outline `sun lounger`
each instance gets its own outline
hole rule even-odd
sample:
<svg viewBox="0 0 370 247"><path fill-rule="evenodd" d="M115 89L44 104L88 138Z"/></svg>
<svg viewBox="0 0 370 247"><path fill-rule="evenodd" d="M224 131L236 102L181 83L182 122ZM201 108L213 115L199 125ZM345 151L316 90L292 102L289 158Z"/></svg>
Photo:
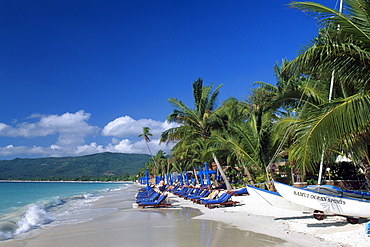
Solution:
<svg viewBox="0 0 370 247"><path fill-rule="evenodd" d="M199 204L201 200L210 199L214 199L219 193L219 191L217 190L212 190L208 196L200 198L196 198L193 200L191 200L195 203L198 203Z"/></svg>
<svg viewBox="0 0 370 247"><path fill-rule="evenodd" d="M166 203L165 199L167 198L167 195L161 195L157 200L149 202L144 202L138 203L138 206L141 206L142 208L149 207L156 207L154 208L161 207L168 207L173 205L169 203Z"/></svg>
<svg viewBox="0 0 370 247"><path fill-rule="evenodd" d="M139 198L146 198L146 199L150 197L153 193L158 193L156 192L155 191L151 189L152 190L145 191L141 191L137 193L135 197L138 199Z"/></svg>
<svg viewBox="0 0 370 247"><path fill-rule="evenodd" d="M136 202L138 203L143 202L155 201L160 195L160 193L156 192L152 193L149 197L136 198Z"/></svg>
<svg viewBox="0 0 370 247"><path fill-rule="evenodd" d="M186 193L179 194L180 197L185 198L190 195L194 194L195 193L200 189L198 188L193 188L189 189Z"/></svg>
<svg viewBox="0 0 370 247"><path fill-rule="evenodd" d="M189 187L181 187L181 190L179 187L179 189L175 191L170 191L174 194L177 195L183 193L189 189Z"/></svg>
<svg viewBox="0 0 370 247"><path fill-rule="evenodd" d="M170 186L165 189L169 192L177 191L180 187L180 184L176 184L178 185L175 185L172 189L171 186Z"/></svg>
<svg viewBox="0 0 370 247"><path fill-rule="evenodd" d="M185 199L188 199L194 196L196 196L200 195L200 194L203 190L199 188L194 189L191 193L190 193L186 195L183 195L184 200Z"/></svg>
<svg viewBox="0 0 370 247"><path fill-rule="evenodd" d="M192 201L198 199L207 197L211 192L209 191L211 190L209 190L205 189L207 190L203 190L197 195L191 195L187 197L187 199L192 200Z"/></svg>
<svg viewBox="0 0 370 247"><path fill-rule="evenodd" d="M233 196L237 196L244 195L248 194L248 192L247 188L243 187L244 188L240 188L242 189L226 192L232 195Z"/></svg>
<svg viewBox="0 0 370 247"><path fill-rule="evenodd" d="M222 193L224 194L220 195L218 199L202 200L201 199L200 203L205 205L207 207L211 209L212 207L219 206L234 206L240 202L231 201L231 195L227 193Z"/></svg>

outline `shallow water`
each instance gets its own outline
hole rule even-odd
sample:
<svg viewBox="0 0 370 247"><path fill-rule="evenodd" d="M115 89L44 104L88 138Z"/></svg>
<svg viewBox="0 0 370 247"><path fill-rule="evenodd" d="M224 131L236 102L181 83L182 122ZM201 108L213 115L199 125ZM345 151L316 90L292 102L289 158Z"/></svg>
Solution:
<svg viewBox="0 0 370 247"><path fill-rule="evenodd" d="M78 211L75 216L86 220L78 222L60 222L56 220L40 229L16 236L13 240L3 241L2 245L15 247L22 246L55 246L110 246L181 246L203 246L207 247L222 246L296 246L283 240L269 236L241 230L223 223L216 221L193 218L201 214L199 210L191 208L182 208L178 207L166 209L149 209L133 208L134 196L137 191L137 186L129 186L121 190L111 192L88 206L85 211Z"/></svg>
<svg viewBox="0 0 370 247"><path fill-rule="evenodd" d="M104 183L85 183L63 182L0 182L0 241L11 238L15 236L43 226L53 222L61 224L65 223L69 220L75 221L79 220L83 221L85 219L77 219L71 215L86 209L87 205L105 196L109 191L117 189L125 185L124 184Z"/></svg>

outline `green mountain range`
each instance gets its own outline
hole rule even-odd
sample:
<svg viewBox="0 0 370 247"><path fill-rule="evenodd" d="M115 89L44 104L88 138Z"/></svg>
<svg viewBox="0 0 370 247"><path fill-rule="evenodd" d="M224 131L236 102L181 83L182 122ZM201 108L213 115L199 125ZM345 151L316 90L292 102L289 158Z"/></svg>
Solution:
<svg viewBox="0 0 370 247"><path fill-rule="evenodd" d="M77 181L96 180L117 180L126 179L130 176L137 174L141 168L143 168L150 158L150 156L146 154L136 154L114 153L106 152L92 155L71 157L62 157L36 158L32 159L24 158L18 158L11 160L0 160L0 180L52 180L56 181L63 180L73 180Z"/></svg>

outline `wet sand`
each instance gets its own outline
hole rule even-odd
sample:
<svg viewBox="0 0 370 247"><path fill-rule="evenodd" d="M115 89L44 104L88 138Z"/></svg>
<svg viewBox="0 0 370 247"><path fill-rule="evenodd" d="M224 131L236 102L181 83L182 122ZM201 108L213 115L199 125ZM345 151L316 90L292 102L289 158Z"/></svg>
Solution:
<svg viewBox="0 0 370 247"><path fill-rule="evenodd" d="M14 247L23 246L35 247L52 246L56 247L75 246L182 246L284 246L300 246L279 238L257 233L250 231L241 230L228 224L218 221L202 218L201 213L197 208L187 207L182 208L174 201L175 207L167 209L144 209L132 207L133 199L138 187L133 186L128 190L116 193L110 197L104 198L94 204L94 209L106 209L107 213L91 219L91 220L81 223L56 226L47 226L42 229L34 230L10 240L2 242L1 246L10 246Z"/></svg>

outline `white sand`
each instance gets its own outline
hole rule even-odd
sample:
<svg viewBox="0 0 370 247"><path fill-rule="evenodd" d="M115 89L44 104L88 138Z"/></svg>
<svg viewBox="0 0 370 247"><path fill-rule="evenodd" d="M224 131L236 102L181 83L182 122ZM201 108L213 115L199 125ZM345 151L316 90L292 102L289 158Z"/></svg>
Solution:
<svg viewBox="0 0 370 247"><path fill-rule="evenodd" d="M204 220L220 222L216 224L211 223L207 233L212 235L210 246L218 246L229 238L229 243L234 242L236 246L242 246L241 243L246 246L260 246L256 243L248 244L247 239L257 241L261 238L255 234L264 234L272 237L263 239L265 246L274 246L282 240L287 240L278 246L305 246L309 247L318 246L370 246L370 238L365 233L365 223L353 225L347 223L345 217L328 217L322 221L315 220L312 216L301 212L277 208L249 196L232 197L236 201L241 202L242 206L209 209L202 205L194 204L190 201L182 199L170 194L169 198L175 207L164 209L148 209L132 208L133 199L138 187L132 185L127 191L114 193L111 197L104 198L94 203L93 209L108 209L104 215L93 217L89 221L76 224L70 224L53 227L49 226L20 235L8 241L1 242L0 246L18 247L23 246L33 247L48 246L60 247L71 246L118 246L195 246L188 243L199 243L198 239L194 238L204 227ZM188 207L199 209L204 215L196 216L179 208ZM248 232L241 235L233 228L227 228L222 222ZM195 219L190 221L186 220L186 224L178 224L181 217ZM146 236L151 236L150 240L141 238L144 232Z"/></svg>
<svg viewBox="0 0 370 247"><path fill-rule="evenodd" d="M311 214L285 209L278 208L270 205L266 202L254 200L251 196L245 196L233 197L233 200L241 202L241 206L208 209L202 205L194 204L190 201L171 195L169 198L175 201L182 206L199 208L204 214L194 218L216 220L230 224L242 230L246 230L269 235L275 237L280 238L300 246L362 246L370 246L370 238L365 233L365 221L360 221L360 223L353 225L348 223L344 217L334 216L329 216L321 221L314 219Z"/></svg>

